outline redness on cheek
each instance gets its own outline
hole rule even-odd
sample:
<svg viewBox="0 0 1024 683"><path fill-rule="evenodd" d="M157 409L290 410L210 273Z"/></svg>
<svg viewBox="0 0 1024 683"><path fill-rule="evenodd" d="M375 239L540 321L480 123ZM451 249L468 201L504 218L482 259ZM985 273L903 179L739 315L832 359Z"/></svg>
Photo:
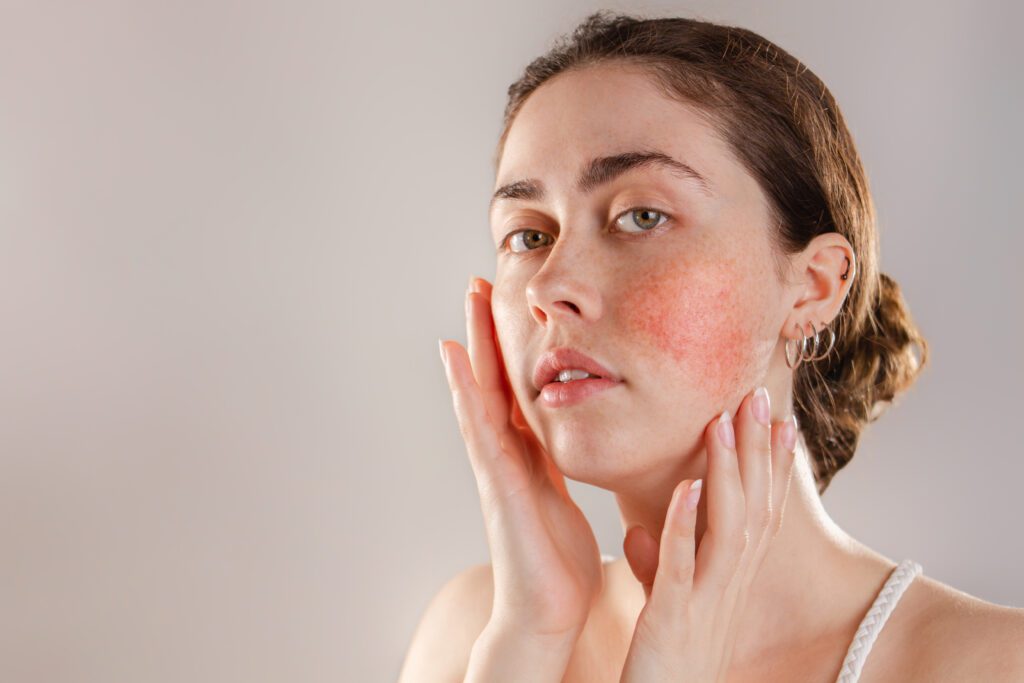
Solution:
<svg viewBox="0 0 1024 683"><path fill-rule="evenodd" d="M746 298L738 290L743 280L732 263L694 266L686 263L674 263L656 268L631 284L624 308L625 323L628 332L641 349L646 346L650 351L640 353L654 366L663 366L668 358L688 380L697 383L709 397L723 398L729 395L746 374L753 348L750 316L736 309L737 302Z"/></svg>

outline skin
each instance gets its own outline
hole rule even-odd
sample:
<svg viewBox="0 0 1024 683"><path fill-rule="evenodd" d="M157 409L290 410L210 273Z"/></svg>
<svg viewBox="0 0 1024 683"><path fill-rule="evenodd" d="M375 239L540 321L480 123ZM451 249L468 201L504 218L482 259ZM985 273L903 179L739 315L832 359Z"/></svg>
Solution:
<svg viewBox="0 0 1024 683"><path fill-rule="evenodd" d="M784 362L783 344L799 321L830 321L841 307L848 285L840 277L846 256L857 263L847 240L834 233L816 240L793 260L788 282L780 282L773 272L767 199L759 186L696 110L663 96L641 71L607 65L560 75L541 86L524 104L509 132L494 187L523 178L540 178L549 190L545 201L499 201L489 217L495 245L511 230L528 228L550 234L549 245L518 254L499 254L492 296L493 321L512 388L526 421L565 476L614 491L625 531L638 524L659 539L674 488L679 481L708 476L705 427L725 409L735 414L742 398L760 383L769 387L774 422L791 414L791 374ZM825 515L806 464L798 461L784 524L751 588L732 658L738 668L761 659L769 652L837 624L859 608L892 565L878 557L851 556L847 538ZM582 349L621 377L624 384L573 406L552 410L537 403L530 378L536 359L547 347L563 344ZM579 194L573 184L579 169L595 156L648 148L658 149L698 169L711 182L712 196L658 167L635 169L589 194ZM668 215L658 233L640 237L606 230L616 215L634 206L649 206ZM641 584L624 571L623 557L608 572L625 623L634 622L645 600ZM707 522L698 514L696 536L699 547ZM809 591L807 580L812 568L818 578Z"/></svg>
<svg viewBox="0 0 1024 683"><path fill-rule="evenodd" d="M746 351L757 341L741 313L728 308L734 288L742 285L736 276L737 265L733 264L720 268L719 272L695 273L683 263L668 263L639 276L634 289L624 298L624 329L637 331L637 345L651 350L651 356L670 356L674 367L690 369L692 379L702 391L713 396L727 396L731 388L759 370L752 367ZM703 342L712 339L721 341L712 345Z"/></svg>
<svg viewBox="0 0 1024 683"><path fill-rule="evenodd" d="M751 485L751 419L748 396L759 384L768 388L772 424L792 415L792 370L785 364L784 343L810 320L820 328L837 316L855 276L857 259L846 239L834 232L816 237L802 252L787 257L784 278L776 277L765 194L695 108L667 98L637 67L608 64L556 75L531 95L510 127L494 187L525 178L541 179L548 191L543 199L498 201L489 220L495 246L518 229L541 232L545 238L523 253L499 252L494 287L478 280L466 302L472 330L470 355L484 394L472 387L466 352L449 343L449 382L459 389L456 405L478 477L521 477L518 472L483 472L502 463L481 453L499 451L489 426L506 407L490 366L501 364L524 427L542 447L553 473L613 491L619 508L627 556L605 566L601 592L575 650L565 680L617 680L649 593L665 521L680 481L705 478L706 490L690 523L700 576L700 550L708 531L708 500L731 495L730 508L744 510L738 479L729 487L709 464L709 429L725 409L737 417L737 448L750 512L768 501L751 501L750 491L769 491L767 479ZM731 615L726 680L834 680L856 627L896 563L856 541L831 520L818 496L807 449L798 441L789 476L781 527L759 554L738 606ZM992 654L963 647L969 636L1004 653L1024 629L1021 611L990 605L921 576L910 585L874 650L861 680L937 680L935 663L955 651L957 671L977 673ZM539 402L531 378L536 359L549 347L571 345L597 359L621 379L621 384L572 406L549 408ZM660 168L636 168L587 194L574 187L577 174L593 157L653 147L691 165L711 181L710 194ZM481 365L483 337L480 306L488 301L501 358ZM630 223L630 208L654 208L659 226L640 236L642 220ZM491 419L466 417L486 397ZM578 532L554 544L584 543ZM714 623L716 612L710 607L703 624ZM965 605L982 618L967 621ZM848 257L851 277L842 281ZM499 503L484 497L485 510ZM594 551L581 545L579 558ZM723 556L718 546L707 557Z"/></svg>
<svg viewBox="0 0 1024 683"><path fill-rule="evenodd" d="M664 97L642 71L609 65L558 75L532 94L510 128L494 187L523 178L539 178L549 190L542 201L507 200L496 202L489 219L495 245L515 229L545 232L547 244L518 254L499 253L492 297L494 324L512 388L526 421L565 476L616 492L625 525L640 523L653 532L660 530L673 488L681 480L706 475L703 428L724 409L734 413L743 397L759 384L767 385L773 402L772 421L789 416L791 376L783 358L784 339L796 336L796 323L830 321L838 311L849 285L839 278L845 255L857 261L847 241L836 233L819 237L796 258L784 283L775 276L768 230L769 212L765 194L711 128L692 108ZM551 410L538 403L530 377L539 354L556 344L577 347L611 369L624 383L577 405ZM711 181L713 196L659 168L635 169L588 194L579 194L573 184L580 168L593 157L653 147L691 165ZM660 225L644 235L616 232L654 223L614 217L637 205L663 212Z"/></svg>

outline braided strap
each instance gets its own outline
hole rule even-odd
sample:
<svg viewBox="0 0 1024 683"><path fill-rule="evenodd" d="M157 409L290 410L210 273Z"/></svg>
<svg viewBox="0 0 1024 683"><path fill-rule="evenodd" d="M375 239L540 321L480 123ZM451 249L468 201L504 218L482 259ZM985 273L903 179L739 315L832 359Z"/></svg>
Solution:
<svg viewBox="0 0 1024 683"><path fill-rule="evenodd" d="M916 576L922 572L922 566L910 559L904 559L893 571L861 623L856 634L851 643L837 679L837 683L855 683L858 679L868 655L878 635L904 592Z"/></svg>

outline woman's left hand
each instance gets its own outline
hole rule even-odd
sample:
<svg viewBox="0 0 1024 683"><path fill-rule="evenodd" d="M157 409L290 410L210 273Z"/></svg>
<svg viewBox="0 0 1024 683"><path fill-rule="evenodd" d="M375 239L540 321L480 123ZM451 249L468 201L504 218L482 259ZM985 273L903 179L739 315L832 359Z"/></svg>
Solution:
<svg viewBox="0 0 1024 683"><path fill-rule="evenodd" d="M630 529L624 541L624 551L631 569L644 588L648 600L640 613L620 679L621 683L712 683L725 679L748 589L762 562L768 546L781 527L794 459L796 430L793 418L771 425L767 390L762 399L753 392L740 404L733 428L727 412L710 422L704 433L708 458L706 489L707 528L697 553L695 535L697 512L685 504L692 479L683 480L674 490L659 543L639 525Z"/></svg>

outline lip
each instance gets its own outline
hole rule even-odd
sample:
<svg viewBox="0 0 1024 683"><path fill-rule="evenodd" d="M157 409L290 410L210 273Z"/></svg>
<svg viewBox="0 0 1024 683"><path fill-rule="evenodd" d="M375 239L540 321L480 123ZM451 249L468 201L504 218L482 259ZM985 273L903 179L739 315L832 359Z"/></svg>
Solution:
<svg viewBox="0 0 1024 683"><path fill-rule="evenodd" d="M564 369L579 368L597 376L601 379L594 379L576 380L581 384L587 384L595 387L599 385L603 388L617 384L621 381L615 373L594 359L579 350L568 347L556 347L542 354L536 363L533 375L533 383L538 392L544 393L545 386L555 381L559 373Z"/></svg>
<svg viewBox="0 0 1024 683"><path fill-rule="evenodd" d="M541 403L550 408L556 408L573 405L603 390L619 386L620 382L604 378L576 380L567 383L551 382L543 387L538 398Z"/></svg>

